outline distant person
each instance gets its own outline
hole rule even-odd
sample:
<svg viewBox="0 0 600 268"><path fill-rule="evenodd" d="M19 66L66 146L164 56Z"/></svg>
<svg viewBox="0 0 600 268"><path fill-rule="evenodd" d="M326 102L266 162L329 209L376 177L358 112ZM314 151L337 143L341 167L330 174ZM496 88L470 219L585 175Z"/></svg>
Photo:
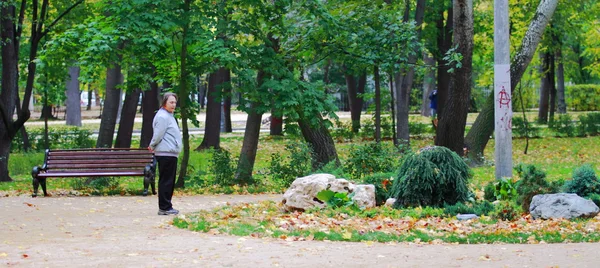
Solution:
<svg viewBox="0 0 600 268"><path fill-rule="evenodd" d="M169 92L164 94L162 101L161 107L156 114L153 121L153 136L148 149L154 152L158 165L159 172L158 193L159 208L158 215L175 215L180 212L173 208L171 200L173 195L174 189L178 158L182 147L182 139L179 127L174 115L174 111L177 105L177 95Z"/></svg>
<svg viewBox="0 0 600 268"><path fill-rule="evenodd" d="M436 127L437 127L438 120L437 119L437 90L433 90L430 94L429 96L431 112L432 122L435 128Z"/></svg>

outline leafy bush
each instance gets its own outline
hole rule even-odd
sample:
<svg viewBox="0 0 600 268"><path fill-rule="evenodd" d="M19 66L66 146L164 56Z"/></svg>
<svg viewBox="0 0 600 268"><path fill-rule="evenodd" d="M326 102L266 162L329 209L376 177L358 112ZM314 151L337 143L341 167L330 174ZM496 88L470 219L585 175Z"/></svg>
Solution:
<svg viewBox="0 0 600 268"><path fill-rule="evenodd" d="M594 202L596 205L600 207L600 194L594 193L595 194L591 194L587 196L587 198Z"/></svg>
<svg viewBox="0 0 600 268"><path fill-rule="evenodd" d="M528 121L527 124L523 118L518 116L516 116L512 118L513 134L514 137L539 137L539 127L538 127L534 124L533 123Z"/></svg>
<svg viewBox="0 0 600 268"><path fill-rule="evenodd" d="M589 113L580 115L578 119L579 119L579 123L577 127L579 136L587 136L585 135L591 136L598 135L600 132L600 112L592 112L594 113Z"/></svg>
<svg viewBox="0 0 600 268"><path fill-rule="evenodd" d="M549 126L549 128L557 132L558 136L561 136L574 137L576 133L575 132L575 125L573 121L571 116L567 114L560 114L556 120L550 121Z"/></svg>
<svg viewBox="0 0 600 268"><path fill-rule="evenodd" d="M95 141L92 137L92 132L88 130L70 126L65 127L53 127L48 129L48 142L50 149L67 149L90 148L95 146ZM43 128L33 128L28 130L28 138L32 151L44 151L46 148ZM13 140L11 144L11 152L24 152L24 147L23 139L19 132Z"/></svg>
<svg viewBox="0 0 600 268"><path fill-rule="evenodd" d="M496 189L495 185L495 181L491 181L487 183L484 188L484 200L489 201L491 202L496 201L495 190Z"/></svg>
<svg viewBox="0 0 600 268"><path fill-rule="evenodd" d="M326 203L329 207L334 208L347 207L354 208L358 209L358 208L352 199L354 193L349 194L340 192L334 192L330 190L321 190L316 196L319 200Z"/></svg>
<svg viewBox="0 0 600 268"><path fill-rule="evenodd" d="M529 211L529 207L532 199L534 195L541 194L550 193L551 189L550 185L546 179L546 173L533 165L529 165L519 164L515 168L521 179L517 182L516 187L517 193L518 195L517 200L517 204L520 204L524 212L525 211Z"/></svg>
<svg viewBox="0 0 600 268"><path fill-rule="evenodd" d="M277 153L272 154L269 166L269 173L274 181L287 188L296 178L305 176L309 174L311 170L311 148L305 143L298 142L300 143L287 143L284 150L290 154L289 161L285 161L283 156L281 154Z"/></svg>
<svg viewBox="0 0 600 268"><path fill-rule="evenodd" d="M515 183L510 179L505 178L501 178L501 179L494 182L494 196L496 200L514 200L517 196L517 191L515 185Z"/></svg>
<svg viewBox="0 0 600 268"><path fill-rule="evenodd" d="M390 197L397 199L395 206L435 206L440 207L446 204L454 204L458 202L463 202L468 200L470 196L468 185L468 180L471 178L472 174L469 168L460 156L444 147L433 146L423 148L417 152L407 157L401 167L390 192Z"/></svg>
<svg viewBox="0 0 600 268"><path fill-rule="evenodd" d="M572 180L566 182L564 186L563 191L569 193L574 193L582 197L586 197L593 194L600 194L600 181L591 165L587 164L577 168L574 171Z"/></svg>
<svg viewBox="0 0 600 268"><path fill-rule="evenodd" d="M588 85L577 85L567 86L566 89L565 96L567 96L566 103L567 101L567 107L576 111L596 111L600 108L598 105L600 102L600 85L590 84Z"/></svg>
<svg viewBox="0 0 600 268"><path fill-rule="evenodd" d="M522 213L522 211L514 202L510 201L500 201L496 206L494 210L490 213L490 216L495 219L509 221L513 221L519 217Z"/></svg>
<svg viewBox="0 0 600 268"><path fill-rule="evenodd" d="M371 184L375 186L375 191L376 205L380 205L384 204L386 200L388 195L388 191L391 187L395 173L375 173L364 178L361 184Z"/></svg>
<svg viewBox="0 0 600 268"><path fill-rule="evenodd" d="M475 214L479 216L483 215L487 215L495 209L494 205L486 200L481 202L471 203L462 203L460 202L453 205L444 205L444 214L451 217L460 214Z"/></svg>
<svg viewBox="0 0 600 268"><path fill-rule="evenodd" d="M214 174L214 182L219 185L225 186L234 184L235 169L235 165L231 157L231 154L226 150L224 149L212 150L212 158L209 165L211 173Z"/></svg>
<svg viewBox="0 0 600 268"><path fill-rule="evenodd" d="M401 155L396 151L394 147L388 146L382 143L373 142L369 142L363 145L352 145L349 153L349 157L344 164L344 168L346 173L350 174L350 178L354 180L360 180L364 177L371 174L381 172L393 172L397 166L397 163Z"/></svg>
<svg viewBox="0 0 600 268"><path fill-rule="evenodd" d="M339 121L341 120L336 120L333 129L332 133L331 133L333 138L339 142L342 142L347 140L351 140L354 138L355 134L352 130L352 123L348 121L347 122Z"/></svg>

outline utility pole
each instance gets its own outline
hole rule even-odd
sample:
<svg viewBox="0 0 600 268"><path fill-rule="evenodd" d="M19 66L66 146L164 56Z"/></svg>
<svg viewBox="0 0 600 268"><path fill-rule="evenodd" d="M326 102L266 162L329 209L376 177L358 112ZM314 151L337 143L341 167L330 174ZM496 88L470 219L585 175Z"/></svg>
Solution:
<svg viewBox="0 0 600 268"><path fill-rule="evenodd" d="M508 0L494 0L494 73L495 119L495 175L497 180L506 177L512 177L512 103L510 73L510 52Z"/></svg>

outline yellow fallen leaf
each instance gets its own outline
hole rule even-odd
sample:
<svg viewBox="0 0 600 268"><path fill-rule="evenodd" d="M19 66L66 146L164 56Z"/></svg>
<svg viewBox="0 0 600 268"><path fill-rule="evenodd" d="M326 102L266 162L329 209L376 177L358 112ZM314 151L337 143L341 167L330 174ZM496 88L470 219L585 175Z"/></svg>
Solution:
<svg viewBox="0 0 600 268"><path fill-rule="evenodd" d="M352 238L352 233L350 232L346 232L342 234L342 238L348 240Z"/></svg>

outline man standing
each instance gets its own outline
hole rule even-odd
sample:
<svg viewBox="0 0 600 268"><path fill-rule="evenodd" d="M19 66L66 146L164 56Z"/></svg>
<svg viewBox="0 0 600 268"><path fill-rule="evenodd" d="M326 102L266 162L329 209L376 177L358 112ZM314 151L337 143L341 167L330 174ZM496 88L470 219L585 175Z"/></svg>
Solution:
<svg viewBox="0 0 600 268"><path fill-rule="evenodd" d="M432 121L434 128L438 127L437 126L438 121L437 118L437 90L433 90L429 96L430 102L431 113Z"/></svg>
<svg viewBox="0 0 600 268"><path fill-rule="evenodd" d="M159 172L158 195L159 206L158 215L175 215L180 212L173 208L171 201L174 189L178 158L182 147L182 138L178 124L173 114L177 105L177 95L169 92L164 94L161 107L154 117L153 124L153 136L148 149L154 152L158 165Z"/></svg>

